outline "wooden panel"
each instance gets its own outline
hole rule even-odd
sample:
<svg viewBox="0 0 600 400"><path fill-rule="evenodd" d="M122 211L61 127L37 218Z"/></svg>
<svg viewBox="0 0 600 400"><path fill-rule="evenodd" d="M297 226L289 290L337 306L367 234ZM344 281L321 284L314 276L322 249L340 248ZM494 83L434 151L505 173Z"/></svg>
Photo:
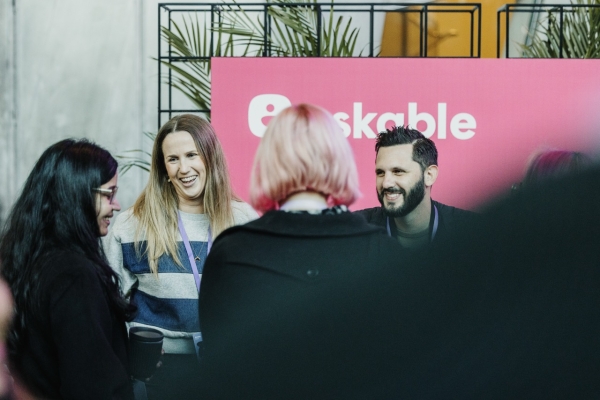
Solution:
<svg viewBox="0 0 600 400"><path fill-rule="evenodd" d="M447 13L430 10L428 16L428 44L427 55L434 57L470 57L470 42L471 22L469 13ZM411 7L401 10L404 12L387 12L385 18L380 56L395 56L418 57L420 53L420 47L419 34L421 30L420 7ZM513 4L517 1L497 0L487 0L482 4L481 13L481 58L496 58L496 21L498 8L505 4ZM474 33L474 54L476 54L477 42L476 30ZM467 1L446 1L442 3L454 3L458 5ZM475 17L474 29L477 29L477 21Z"/></svg>

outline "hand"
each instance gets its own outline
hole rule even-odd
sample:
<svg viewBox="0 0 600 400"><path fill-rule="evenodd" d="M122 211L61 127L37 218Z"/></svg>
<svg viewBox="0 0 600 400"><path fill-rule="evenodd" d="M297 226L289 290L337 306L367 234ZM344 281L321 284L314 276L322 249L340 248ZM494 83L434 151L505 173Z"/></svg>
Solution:
<svg viewBox="0 0 600 400"><path fill-rule="evenodd" d="M160 368L162 365L162 360L159 360L157 364L156 365L156 369ZM149 382L152 378L155 375L152 375L152 376L146 379L145 378L145 382ZM161 349L161 356L165 354L165 353L164 349Z"/></svg>

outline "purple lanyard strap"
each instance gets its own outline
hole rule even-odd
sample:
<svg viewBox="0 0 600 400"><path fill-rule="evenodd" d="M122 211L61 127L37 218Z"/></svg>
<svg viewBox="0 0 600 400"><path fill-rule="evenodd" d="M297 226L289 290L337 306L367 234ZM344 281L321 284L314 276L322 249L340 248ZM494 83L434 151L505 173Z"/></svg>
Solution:
<svg viewBox="0 0 600 400"><path fill-rule="evenodd" d="M198 293L200 289L200 277L195 260L194 255L191 248L190 242L185 229L179 211L178 214L178 226L188 257L194 277ZM210 225L208 231L207 252L207 256L210 251L212 244L212 235Z"/></svg>

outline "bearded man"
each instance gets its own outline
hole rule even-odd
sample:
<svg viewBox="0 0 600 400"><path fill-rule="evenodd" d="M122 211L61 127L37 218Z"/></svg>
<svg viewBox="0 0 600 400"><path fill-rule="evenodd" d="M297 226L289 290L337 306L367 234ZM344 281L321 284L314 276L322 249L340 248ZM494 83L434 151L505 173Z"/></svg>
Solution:
<svg viewBox="0 0 600 400"><path fill-rule="evenodd" d="M358 211L357 213L363 215L369 223L381 226L404 247L410 249L421 248L450 236L458 224L462 224L477 217L475 213L442 204L431 199L431 189L438 176L437 153L436 144L417 130L406 127L394 127L378 134L375 147L376 155L376 190L381 207L377 207Z"/></svg>

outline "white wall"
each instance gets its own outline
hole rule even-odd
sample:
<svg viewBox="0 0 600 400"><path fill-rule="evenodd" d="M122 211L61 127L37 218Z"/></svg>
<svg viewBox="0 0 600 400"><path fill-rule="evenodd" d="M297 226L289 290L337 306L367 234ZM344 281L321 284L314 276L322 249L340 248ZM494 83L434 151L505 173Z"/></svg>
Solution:
<svg viewBox="0 0 600 400"><path fill-rule="evenodd" d="M12 203L12 199L15 191L14 176L14 164L13 160L15 151L14 134L15 129L14 124L15 120L14 115L15 92L14 87L15 81L13 47L14 26L13 22L14 18L13 14L14 8L11 0L0 0L0 188L0 221L5 213L8 204Z"/></svg>
<svg viewBox="0 0 600 400"><path fill-rule="evenodd" d="M157 62L151 58L157 56L158 0L0 0L0 206L0 220L5 218L35 162L47 147L62 139L72 137L86 137L111 151L113 155L123 154L127 150L152 148L142 132L157 130ZM145 185L148 174L138 169L133 169L119 179L119 201L124 209L131 206Z"/></svg>
<svg viewBox="0 0 600 400"><path fill-rule="evenodd" d="M3 218L16 198L35 161L49 145L68 137L86 137L105 147L114 154L143 146L142 131L155 129L155 88L150 57L155 51L147 45L156 41L155 30L147 27L147 14L156 21L156 3L139 0L0 0L0 189L0 201L3 206ZM132 204L143 186L145 178L137 169L120 178L119 201L126 207Z"/></svg>

